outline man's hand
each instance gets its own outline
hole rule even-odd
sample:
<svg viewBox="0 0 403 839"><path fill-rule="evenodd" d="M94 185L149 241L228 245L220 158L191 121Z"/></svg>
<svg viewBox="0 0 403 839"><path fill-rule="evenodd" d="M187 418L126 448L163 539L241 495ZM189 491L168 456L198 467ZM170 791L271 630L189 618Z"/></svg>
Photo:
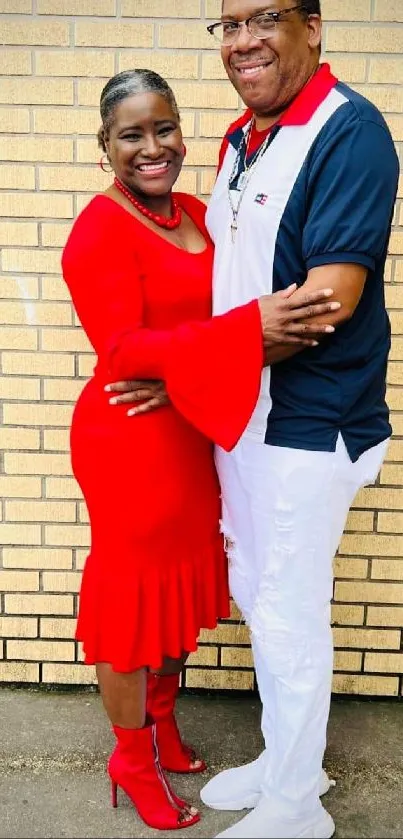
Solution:
<svg viewBox="0 0 403 839"><path fill-rule="evenodd" d="M157 380L128 380L108 384L104 389L108 392L116 392L121 395L111 397L108 404L115 405L137 402L143 403L132 407L127 411L127 415L130 416L147 413L162 406L170 404L170 401L166 391L164 382Z"/></svg>
<svg viewBox="0 0 403 839"><path fill-rule="evenodd" d="M341 303L327 300L333 295L333 289L327 288L303 292L302 297L300 292L294 301L293 295L297 288L296 283L282 291L260 297L258 301L261 315L264 346L269 348L281 344L292 344L300 347L317 345L319 339L325 334L334 332L334 327L329 324L310 324L305 321L340 309Z"/></svg>

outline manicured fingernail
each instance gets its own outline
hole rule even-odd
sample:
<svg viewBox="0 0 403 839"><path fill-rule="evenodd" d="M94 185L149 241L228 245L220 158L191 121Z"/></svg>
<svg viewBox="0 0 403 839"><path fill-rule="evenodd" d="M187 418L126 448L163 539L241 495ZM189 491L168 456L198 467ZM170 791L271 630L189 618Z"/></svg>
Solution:
<svg viewBox="0 0 403 839"><path fill-rule="evenodd" d="M109 392L111 391L111 387L110 385L106 385L104 388L105 391Z"/></svg>
<svg viewBox="0 0 403 839"><path fill-rule="evenodd" d="M136 414L138 409L132 408L127 413L128 416L132 416Z"/></svg>
<svg viewBox="0 0 403 839"><path fill-rule="evenodd" d="M118 401L116 397L112 397L114 398L109 399L109 404L113 405L118 404Z"/></svg>
<svg viewBox="0 0 403 839"><path fill-rule="evenodd" d="M323 292L324 296L328 297L332 296L333 292L333 289L329 288L324 290Z"/></svg>
<svg viewBox="0 0 403 839"><path fill-rule="evenodd" d="M329 304L331 310L336 310L340 309L341 305L341 303L339 302L333 302Z"/></svg>
<svg viewBox="0 0 403 839"><path fill-rule="evenodd" d="M331 333L335 332L335 328L333 326L329 325L325 327L325 332L327 333Z"/></svg>
<svg viewBox="0 0 403 839"><path fill-rule="evenodd" d="M319 342L317 341L312 341L311 344L311 346L318 346L319 344Z"/></svg>

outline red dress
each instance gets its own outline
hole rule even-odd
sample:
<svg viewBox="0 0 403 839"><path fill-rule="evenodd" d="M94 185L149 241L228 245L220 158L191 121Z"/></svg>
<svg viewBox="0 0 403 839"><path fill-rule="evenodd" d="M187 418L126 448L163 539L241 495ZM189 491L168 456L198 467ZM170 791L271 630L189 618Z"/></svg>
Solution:
<svg viewBox="0 0 403 839"><path fill-rule="evenodd" d="M143 666L160 667L164 656L179 657L183 651L195 651L201 627L213 628L229 611L226 561L219 529L220 507L219 487L213 461L212 440L232 448L251 415L259 391L262 356L260 321L256 302L211 320L211 284L213 249L204 225L205 206L195 198L179 193L175 196L206 238L206 249L198 255L183 251L157 234L106 195L97 195L76 220L63 253L63 274L80 320L98 356L94 374L84 388L75 407L71 430L72 469L86 499L91 525L91 547L83 572L76 637L83 642L86 663L110 662L116 671L127 672ZM128 405L110 406L104 384L130 378L164 378L172 403L147 414L127 417ZM225 395L228 385L232 390L231 396ZM244 339L251 345L246 353Z"/></svg>

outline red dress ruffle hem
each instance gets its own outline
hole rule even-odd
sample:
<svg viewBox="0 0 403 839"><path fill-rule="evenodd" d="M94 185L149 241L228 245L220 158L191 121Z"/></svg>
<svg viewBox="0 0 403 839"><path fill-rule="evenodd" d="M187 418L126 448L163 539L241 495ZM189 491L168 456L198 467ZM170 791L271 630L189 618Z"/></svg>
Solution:
<svg viewBox="0 0 403 839"><path fill-rule="evenodd" d="M76 220L62 256L63 273L78 315L98 357L93 377L86 383L76 405L71 428L72 467L87 504L91 527L91 547L82 576L76 637L83 642L85 663L109 662L116 671L129 672L142 666L161 667L164 656L179 657L183 651L195 651L201 628L215 628L218 618L229 616L227 565L219 529L220 495L213 457L213 441L229 450L236 444L250 417L258 397L262 363L262 343L259 311L256 301L211 319L211 284L213 249L204 224L205 206L195 198L177 192L178 201L206 237L206 249L197 255L181 250L151 230L107 196L97 195ZM164 379L172 403L145 415L127 417L128 405L111 406L104 386L112 381L137 378Z"/></svg>

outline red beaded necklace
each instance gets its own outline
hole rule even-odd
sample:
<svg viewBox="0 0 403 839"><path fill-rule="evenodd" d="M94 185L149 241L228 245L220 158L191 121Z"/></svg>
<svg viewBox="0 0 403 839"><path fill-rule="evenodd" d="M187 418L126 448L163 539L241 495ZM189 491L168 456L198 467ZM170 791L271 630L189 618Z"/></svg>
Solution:
<svg viewBox="0 0 403 839"><path fill-rule="evenodd" d="M182 218L182 214L181 209L176 199L172 195L171 200L171 208L172 216L169 218L153 212L141 203L124 185L116 176L113 183L119 191L124 195L137 210L160 227L171 230L176 228L180 225Z"/></svg>

